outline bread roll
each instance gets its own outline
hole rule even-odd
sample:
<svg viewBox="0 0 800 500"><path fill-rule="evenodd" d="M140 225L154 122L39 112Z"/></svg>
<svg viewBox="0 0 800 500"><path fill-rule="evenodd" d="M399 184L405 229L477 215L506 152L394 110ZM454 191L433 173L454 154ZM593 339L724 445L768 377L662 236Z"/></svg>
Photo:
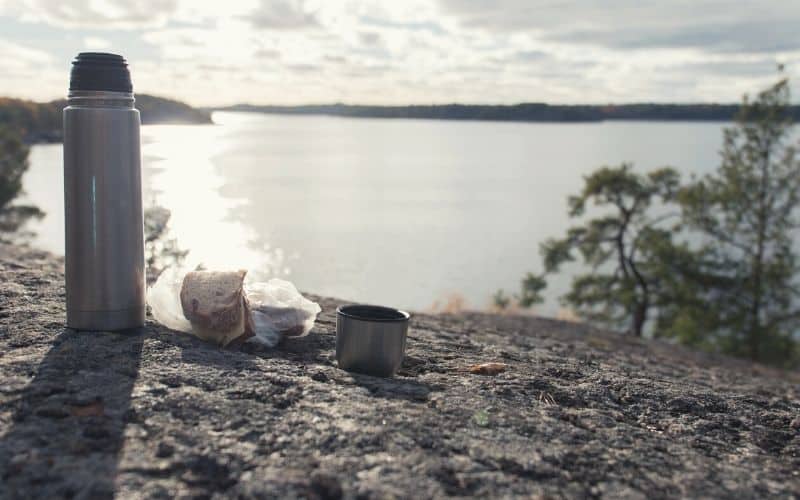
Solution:
<svg viewBox="0 0 800 500"><path fill-rule="evenodd" d="M181 287L180 298L184 315L192 325L192 332L201 339L224 346L242 342L254 335L252 321L246 297L243 288L243 282L247 271L226 272L204 271L194 271L186 274Z"/></svg>

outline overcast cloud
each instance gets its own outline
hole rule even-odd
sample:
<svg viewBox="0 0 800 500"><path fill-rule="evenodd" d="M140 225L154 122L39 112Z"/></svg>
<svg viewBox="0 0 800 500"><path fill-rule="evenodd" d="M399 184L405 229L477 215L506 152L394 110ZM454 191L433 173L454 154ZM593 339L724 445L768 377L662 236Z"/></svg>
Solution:
<svg viewBox="0 0 800 500"><path fill-rule="evenodd" d="M285 104L335 102L396 104L460 102L479 103L508 103L530 101L593 103L658 101L701 102L732 102L774 80L776 64L786 64L788 75L800 82L800 2L787 0L742 1L726 0L661 1L633 0L571 0L549 1L523 0L227 0L223 3L192 0L0 0L0 55L6 72L0 80L0 94L44 100L65 95L70 61L80 50L110 51L124 54L130 62L136 90L185 100L198 106L241 102Z"/></svg>

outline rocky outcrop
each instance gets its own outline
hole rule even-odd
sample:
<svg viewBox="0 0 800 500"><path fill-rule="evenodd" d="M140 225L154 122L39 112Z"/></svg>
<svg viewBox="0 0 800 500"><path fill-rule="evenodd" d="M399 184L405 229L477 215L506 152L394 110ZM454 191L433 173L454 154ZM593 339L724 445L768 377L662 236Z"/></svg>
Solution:
<svg viewBox="0 0 800 500"><path fill-rule="evenodd" d="M800 494L800 381L797 376L730 359L697 354L665 344L640 342L572 324L535 318L472 314L413 317L407 356L398 378L382 379L339 371L334 359L335 300L319 298L324 310L310 336L286 341L272 350L248 344L239 350L223 350L149 322L142 331L122 333L75 332L64 329L63 263L49 254L17 247L0 247L0 497L239 498L293 497L330 498L485 496L643 498L679 497L788 498ZM494 376L474 374L465 369L474 363L505 362L508 370Z"/></svg>

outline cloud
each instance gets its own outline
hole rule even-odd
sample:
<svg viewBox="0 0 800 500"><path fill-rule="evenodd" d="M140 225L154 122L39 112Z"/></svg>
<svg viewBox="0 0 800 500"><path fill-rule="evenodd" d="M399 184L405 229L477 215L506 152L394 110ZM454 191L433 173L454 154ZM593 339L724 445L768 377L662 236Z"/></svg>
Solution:
<svg viewBox="0 0 800 500"><path fill-rule="evenodd" d="M693 48L708 51L731 52L767 52L800 50L800 38L796 36L800 20L800 2L785 0L744 1L740 0L681 0L658 2L644 2L636 0L607 0L599 3L580 0L548 1L533 2L528 0L439 0L444 12L455 17L462 26L487 30L496 33L528 32L542 39L607 47L617 49L662 48Z"/></svg>
<svg viewBox="0 0 800 500"><path fill-rule="evenodd" d="M359 33L359 38L362 44L369 46L377 46L381 44L382 40L380 33L372 31L363 31Z"/></svg>
<svg viewBox="0 0 800 500"><path fill-rule="evenodd" d="M518 52L514 55L519 61L528 62L540 62L548 58L549 54L544 51L540 50L523 50Z"/></svg>
<svg viewBox="0 0 800 500"><path fill-rule="evenodd" d="M446 32L438 22L431 20L432 21L412 22L400 22L387 19L379 19L367 16L360 18L360 20L363 24L384 29L389 28L402 30L421 31L427 31L438 34L442 34Z"/></svg>
<svg viewBox="0 0 800 500"><path fill-rule="evenodd" d="M552 34L550 38L561 41L588 44L597 44L616 49L667 48L694 48L711 52L734 53L771 53L800 50L800 39L796 35L800 21L800 17L795 20L786 20L764 21L750 20L732 21L726 24L706 24L686 26L663 27L659 29L628 27L617 29L580 29Z"/></svg>
<svg viewBox="0 0 800 500"><path fill-rule="evenodd" d="M336 65L340 65L347 64L348 60L346 57L337 55L326 55L322 58L325 62Z"/></svg>
<svg viewBox="0 0 800 500"><path fill-rule="evenodd" d="M37 69L42 65L52 63L53 57L47 52L35 49L4 39L0 39L0 60L2 60L4 65L4 71L8 71L10 75L18 71L24 71Z"/></svg>
<svg viewBox="0 0 800 500"><path fill-rule="evenodd" d="M314 73L318 72L322 69L321 66L313 64L289 64L285 66L293 72L304 73Z"/></svg>
<svg viewBox="0 0 800 500"><path fill-rule="evenodd" d="M77 0L66 2L62 0L25 0L19 8L10 7L12 13L17 11L25 21L42 22L61 27L72 28L121 29L132 29L164 25L171 14L175 12L179 0Z"/></svg>
<svg viewBox="0 0 800 500"><path fill-rule="evenodd" d="M204 53L206 45L211 37L207 31L203 29L193 28L181 28L179 29L163 29L155 31L150 31L143 34L142 39L147 42L158 48L162 56L166 59L200 59Z"/></svg>
<svg viewBox="0 0 800 500"><path fill-rule="evenodd" d="M272 60L280 58L280 51L273 49L263 48L258 50L254 53L255 57L259 59Z"/></svg>
<svg viewBox="0 0 800 500"><path fill-rule="evenodd" d="M100 37L92 36L84 37L84 46L89 49L96 50L108 49L111 45L111 42L108 40Z"/></svg>
<svg viewBox="0 0 800 500"><path fill-rule="evenodd" d="M249 13L246 17L254 27L258 29L277 30L293 30L319 27L319 22L315 13L308 7L307 2L300 0L261 0L260 5L254 10Z"/></svg>
<svg viewBox="0 0 800 500"><path fill-rule="evenodd" d="M489 102L503 103L529 101L600 103L642 101L696 100L737 101L742 92L754 90L775 77L775 60L787 63L790 76L800 77L800 38L793 35L800 23L800 2L733 0L673 0L662 2L623 0L415 0L226 0L223 5L211 0L73 0L0 0L0 27L6 50L0 54L12 75L3 77L3 93L59 96L64 92L69 60L77 50L114 48L130 60L137 91L166 95L200 105L226 104L244 101L259 103L345 102L378 103Z"/></svg>
<svg viewBox="0 0 800 500"><path fill-rule="evenodd" d="M53 89L64 87L65 83L65 75L56 71L54 67L54 59L49 53L14 42L0 38L0 61L3 61L3 95L22 98L45 100L55 97ZM36 81L36 85L30 84Z"/></svg>

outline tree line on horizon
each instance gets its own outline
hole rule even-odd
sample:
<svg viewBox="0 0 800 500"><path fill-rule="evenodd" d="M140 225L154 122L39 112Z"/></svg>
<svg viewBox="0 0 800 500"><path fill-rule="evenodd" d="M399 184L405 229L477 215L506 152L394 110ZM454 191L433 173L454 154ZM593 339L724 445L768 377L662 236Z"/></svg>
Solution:
<svg viewBox="0 0 800 500"><path fill-rule="evenodd" d="M604 166L585 177L582 191L568 198L568 215L580 222L560 238L549 239L541 244L542 271L525 275L520 292L514 297L521 308L542 302L548 276L559 272L566 263L579 263L586 271L575 276L561 303L587 322L638 336L671 339L687 346L729 354L785 368L800 366L800 261L797 248L800 225L800 159L792 126L793 120L788 81L783 79L757 95L752 101L745 97L734 125L725 130L720 164L714 173L684 181L674 168L666 167L644 173L636 171L632 165ZM511 306L511 298L499 290L493 298L497 308Z"/></svg>
<svg viewBox="0 0 800 500"><path fill-rule="evenodd" d="M45 102L37 102L26 100L0 97L0 126L6 126L15 130L25 143L58 142L62 141L62 111L68 102L64 99ZM167 123L211 123L210 111L197 109L178 101L138 93L135 97L135 107L140 111L142 124Z"/></svg>
<svg viewBox="0 0 800 500"><path fill-rule="evenodd" d="M297 115L324 115L361 118L377 118L535 122L594 122L622 120L681 121L730 121L735 119L741 108L738 104L672 104L648 103L612 105L553 105L542 103L524 103L509 105L481 105L459 104L391 106L349 105L345 104L281 106L241 104L225 107L195 108L179 101L145 94L136 94L136 108L140 110L142 124L169 123L212 123L211 111L218 110ZM61 113L67 102L63 99L46 102L0 97L0 125L7 125L18 130L25 143L61 142ZM790 117L800 121L800 105L786 107Z"/></svg>
<svg viewBox="0 0 800 500"><path fill-rule="evenodd" d="M338 103L327 105L309 105L287 106L241 104L213 109L235 111L298 115L323 115L364 118L422 119L536 122L595 122L617 120L688 121L733 121L742 107L738 104L666 104L652 103L609 105L553 105L542 103L524 103L509 105L483 105L461 104L390 106L351 105ZM787 106L787 111L794 120L800 119L800 106Z"/></svg>

